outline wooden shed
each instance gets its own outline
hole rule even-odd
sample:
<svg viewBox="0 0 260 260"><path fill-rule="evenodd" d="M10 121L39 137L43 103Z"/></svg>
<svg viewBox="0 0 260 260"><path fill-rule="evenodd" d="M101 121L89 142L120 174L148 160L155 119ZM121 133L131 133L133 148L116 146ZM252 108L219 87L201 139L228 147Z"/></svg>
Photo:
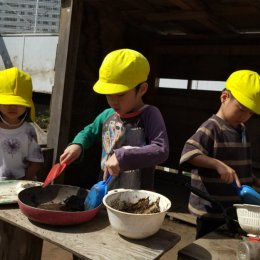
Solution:
<svg viewBox="0 0 260 260"><path fill-rule="evenodd" d="M69 0L62 0L59 41L55 69L55 81L51 103L51 117L48 132L48 147L54 147L54 162L58 160L59 156L78 131L93 120L107 105L105 97L94 93L92 87L97 80L99 67L106 54L113 50L121 48L131 48L139 51L147 57L151 65L151 73L149 79L149 91L146 97L146 102L157 106L161 111L165 120L170 141L170 156L163 166L177 169L181 151L184 143L200 124L218 110L220 92L216 91L191 90L189 83L187 89L171 89L158 87L158 79L163 78L186 79L190 82L194 80L225 81L233 71L241 69L248 69L260 72L260 2L247 0ZM89 187L95 182L99 171L101 146L97 145L90 149L85 161L80 164L68 167L60 182ZM259 172L260 166L260 116L254 116L248 123L253 149L253 160L255 169Z"/></svg>

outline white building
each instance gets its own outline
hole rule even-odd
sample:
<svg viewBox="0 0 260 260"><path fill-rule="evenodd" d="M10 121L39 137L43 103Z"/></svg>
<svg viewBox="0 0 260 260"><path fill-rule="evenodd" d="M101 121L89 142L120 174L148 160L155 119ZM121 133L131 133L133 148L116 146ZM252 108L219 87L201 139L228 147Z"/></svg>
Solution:
<svg viewBox="0 0 260 260"><path fill-rule="evenodd" d="M0 0L0 34L7 33L58 33L59 24L60 8L61 0Z"/></svg>
<svg viewBox="0 0 260 260"><path fill-rule="evenodd" d="M58 40L60 9L61 0L0 0L0 70L12 67L18 67L31 75L33 83L33 89L35 92L48 93L52 93L53 83L54 85L55 66L56 52Z"/></svg>

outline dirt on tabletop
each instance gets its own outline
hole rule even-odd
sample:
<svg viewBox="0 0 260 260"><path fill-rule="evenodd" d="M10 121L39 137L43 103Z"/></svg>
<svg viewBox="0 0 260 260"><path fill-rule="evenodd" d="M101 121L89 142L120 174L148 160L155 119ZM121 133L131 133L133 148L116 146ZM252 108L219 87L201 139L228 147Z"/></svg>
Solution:
<svg viewBox="0 0 260 260"><path fill-rule="evenodd" d="M156 213L160 212L160 205L159 207L160 198L158 197L156 201L152 202L151 203L149 197L146 198L143 198L139 199L136 203L132 203L124 201L120 201L120 199L117 199L111 202L111 207L117 210L122 211L127 213L142 214L149 214Z"/></svg>

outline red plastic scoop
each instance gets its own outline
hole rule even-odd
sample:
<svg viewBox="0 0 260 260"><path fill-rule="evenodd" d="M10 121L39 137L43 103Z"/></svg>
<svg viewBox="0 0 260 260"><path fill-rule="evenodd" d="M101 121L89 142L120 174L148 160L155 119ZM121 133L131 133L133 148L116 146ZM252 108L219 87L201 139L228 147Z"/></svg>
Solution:
<svg viewBox="0 0 260 260"><path fill-rule="evenodd" d="M58 163L54 165L53 166L47 176L44 182L43 187L43 188L47 186L49 184L62 173L67 165L68 164L64 163L62 164Z"/></svg>

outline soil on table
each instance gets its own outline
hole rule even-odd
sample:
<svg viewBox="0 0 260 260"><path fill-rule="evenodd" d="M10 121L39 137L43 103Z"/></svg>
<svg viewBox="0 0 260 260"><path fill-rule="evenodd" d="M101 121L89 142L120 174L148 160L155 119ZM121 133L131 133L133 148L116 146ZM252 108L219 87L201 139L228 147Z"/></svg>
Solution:
<svg viewBox="0 0 260 260"><path fill-rule="evenodd" d="M152 202L151 203L149 197L146 198L143 198L139 199L136 203L132 203L124 201L120 201L120 199L117 199L111 202L111 207L117 210L129 213L140 214L147 214L156 213L160 212L160 208L159 204L160 200L160 197L158 197L156 201Z"/></svg>

